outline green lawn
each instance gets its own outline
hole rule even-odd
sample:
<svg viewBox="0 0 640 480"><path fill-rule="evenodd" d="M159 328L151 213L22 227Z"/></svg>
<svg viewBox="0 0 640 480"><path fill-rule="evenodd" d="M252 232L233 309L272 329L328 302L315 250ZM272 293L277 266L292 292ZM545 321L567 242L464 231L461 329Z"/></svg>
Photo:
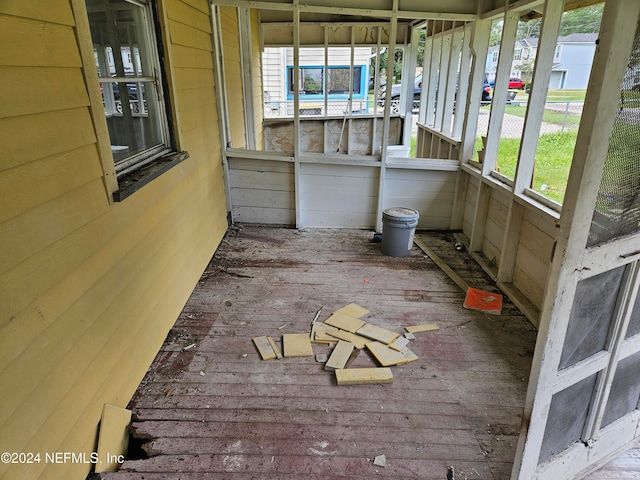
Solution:
<svg viewBox="0 0 640 480"><path fill-rule="evenodd" d="M584 101L586 93L586 90L549 90L547 94L547 101ZM515 101L525 102L528 101L529 95L523 90L518 90L516 96Z"/></svg>
<svg viewBox="0 0 640 480"><path fill-rule="evenodd" d="M565 191L577 136L576 130L546 134L540 137L536 154L536 162L532 189L544 195L555 201L562 203ZM500 173L512 179L514 178L520 143L520 138L503 138L500 142L497 163ZM482 148L482 141L478 138L475 145L476 150Z"/></svg>
<svg viewBox="0 0 640 480"><path fill-rule="evenodd" d="M577 128L580 123L581 115L567 114L553 110L545 109L543 116L543 121L549 123L564 125L568 128ZM507 105L505 108L505 113L507 114L524 117L526 113L526 107L524 106Z"/></svg>

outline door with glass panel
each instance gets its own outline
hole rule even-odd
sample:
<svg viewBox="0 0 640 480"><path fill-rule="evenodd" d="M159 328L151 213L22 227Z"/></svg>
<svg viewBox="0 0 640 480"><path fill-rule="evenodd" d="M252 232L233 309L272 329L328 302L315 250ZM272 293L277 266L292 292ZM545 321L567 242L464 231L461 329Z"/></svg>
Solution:
<svg viewBox="0 0 640 480"><path fill-rule="evenodd" d="M566 196L559 224L559 231L543 310L512 479L576 479L605 463L640 439L640 258L640 91L640 36L638 32L640 3L633 0L609 0L606 5Z"/></svg>

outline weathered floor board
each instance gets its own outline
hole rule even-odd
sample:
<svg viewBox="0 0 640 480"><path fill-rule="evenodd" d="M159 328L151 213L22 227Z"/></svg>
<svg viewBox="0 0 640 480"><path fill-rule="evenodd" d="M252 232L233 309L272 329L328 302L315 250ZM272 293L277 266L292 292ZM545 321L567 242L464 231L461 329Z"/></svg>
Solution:
<svg viewBox="0 0 640 480"><path fill-rule="evenodd" d="M241 480L258 478L311 479L371 478L445 480L449 466L455 467L456 479L506 480L511 472L536 331L506 298L500 317L462 309L464 293L416 247L403 259L381 255L378 244L369 243L371 232L352 230L308 230L248 227L229 230L131 402L134 418L132 428L137 438L145 439L144 449L149 458L125 460L119 472L101 475L108 480L221 479ZM335 376L310 357L262 361L251 338L271 335L280 349L283 333L307 333L316 312L322 308L318 321L326 319L331 312L354 301L372 312L363 320L400 333L404 326L436 322L440 330L418 333L409 346L420 360L393 368L393 384L337 386ZM465 252L455 251L453 237L443 234L419 234L422 239L471 285L489 291L499 291ZM377 365L365 350L349 366L370 367ZM388 462L385 467L373 465L373 458L384 453ZM328 345L313 344L314 353L331 353Z"/></svg>

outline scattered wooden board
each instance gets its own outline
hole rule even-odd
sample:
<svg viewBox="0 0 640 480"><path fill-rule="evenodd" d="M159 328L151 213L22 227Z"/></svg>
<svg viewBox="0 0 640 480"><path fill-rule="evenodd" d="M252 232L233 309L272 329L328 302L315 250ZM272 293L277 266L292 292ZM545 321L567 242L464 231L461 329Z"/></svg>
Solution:
<svg viewBox="0 0 640 480"><path fill-rule="evenodd" d="M327 335L327 332L332 331L337 331L337 328L326 324L322 322L314 322L311 329L310 337L312 342L317 343L336 343L336 339Z"/></svg>
<svg viewBox="0 0 640 480"><path fill-rule="evenodd" d="M256 337L252 339L258 350L263 360L275 359L277 356L275 350L272 345L267 336L263 336L259 337Z"/></svg>
<svg viewBox="0 0 640 480"><path fill-rule="evenodd" d="M389 347L393 349L398 351L402 351L409 344L410 340L407 338L403 336L399 336L399 337L389 344Z"/></svg>
<svg viewBox="0 0 640 480"><path fill-rule="evenodd" d="M312 340L313 343L334 344L338 341L338 339L330 335L328 331L316 331Z"/></svg>
<svg viewBox="0 0 640 480"><path fill-rule="evenodd" d="M389 346L379 342L375 341L367 344L367 348L376 359L381 366L386 367L395 365L399 365L407 363L411 360L401 352L390 348Z"/></svg>
<svg viewBox="0 0 640 480"><path fill-rule="evenodd" d="M382 384L393 383L393 375L390 368L386 368L365 368L343 369L335 370L336 377L338 385L350 385L373 384Z"/></svg>
<svg viewBox="0 0 640 480"><path fill-rule="evenodd" d="M337 344L334 348L326 364L325 365L325 369L330 371L338 369L343 369L350 357L350 356L354 349L354 345L352 343L341 340L339 340Z"/></svg>
<svg viewBox="0 0 640 480"><path fill-rule="evenodd" d="M267 337L267 338L273 349L276 355L277 359L281 359L282 357L282 355L279 348L278 347L272 337Z"/></svg>
<svg viewBox="0 0 640 480"><path fill-rule="evenodd" d="M415 361L419 359L419 357L412 351L406 347L404 348L403 348L401 352L403 356L407 359L407 363Z"/></svg>
<svg viewBox="0 0 640 480"><path fill-rule="evenodd" d="M359 318L371 312L367 309L361 306L356 303L351 303L333 312L334 314L337 313L343 314L355 318Z"/></svg>
<svg viewBox="0 0 640 480"><path fill-rule="evenodd" d="M309 337L307 334L283 334L283 343L284 357L300 357L313 356L313 351Z"/></svg>
<svg viewBox="0 0 640 480"><path fill-rule="evenodd" d="M463 292L467 291L470 285L465 281L457 274L443 261L437 256L433 250L429 247L420 239L415 238L414 243L445 273L456 283Z"/></svg>
<svg viewBox="0 0 640 480"><path fill-rule="evenodd" d="M388 344L392 342L400 335L397 333L383 328L369 323L365 323L356 333L359 335L379 341L382 343Z"/></svg>
<svg viewBox="0 0 640 480"><path fill-rule="evenodd" d="M354 333L363 326L366 322L357 318L347 315L343 313L333 313L329 318L324 321L324 323L349 332Z"/></svg>
<svg viewBox="0 0 640 480"><path fill-rule="evenodd" d="M407 332L411 333L415 333L428 331L439 330L439 326L436 324L423 324L419 325L409 326L404 327Z"/></svg>
<svg viewBox="0 0 640 480"><path fill-rule="evenodd" d="M362 349L372 340L361 336L344 330L337 329L333 331L328 331L327 334L335 339L338 339L350 342L358 349Z"/></svg>
<svg viewBox="0 0 640 480"><path fill-rule="evenodd" d="M129 440L129 432L127 428L131 420L132 412L123 408L107 404L103 406L98 439L97 454L98 461L95 466L95 472L112 472L117 471L119 464L116 459L118 455L124 457L127 452Z"/></svg>

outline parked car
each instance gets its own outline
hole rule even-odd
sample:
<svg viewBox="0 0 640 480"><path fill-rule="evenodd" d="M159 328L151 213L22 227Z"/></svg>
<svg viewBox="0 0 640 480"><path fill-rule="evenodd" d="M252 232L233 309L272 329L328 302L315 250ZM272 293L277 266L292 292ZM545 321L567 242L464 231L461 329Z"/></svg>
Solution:
<svg viewBox="0 0 640 480"><path fill-rule="evenodd" d="M399 102L402 86L402 82L397 84L393 84L391 88L391 112L397 114L399 111ZM413 108L418 108L420 99L422 84L422 75L421 73L416 76L414 81L413 104ZM386 97L386 85L380 88L377 102L379 106L384 106L384 102Z"/></svg>
<svg viewBox="0 0 640 480"><path fill-rule="evenodd" d="M399 102L402 85L403 84L400 83L392 85L391 96L391 113L399 113ZM419 107L420 98L422 86L422 74L418 74L415 78L414 84L413 103L413 108L416 109ZM485 74L483 82L483 88L481 94L481 100L483 104L491 102L491 88ZM386 88L382 86L378 99L378 106L384 106Z"/></svg>
<svg viewBox="0 0 640 480"><path fill-rule="evenodd" d="M488 81L487 76L485 73L483 80L483 85L481 102L484 103L489 103L491 100L491 87Z"/></svg>
<svg viewBox="0 0 640 480"><path fill-rule="evenodd" d="M524 83L520 78L515 77L511 77L509 81L509 89L516 89L520 90L524 89L525 85L525 81Z"/></svg>

